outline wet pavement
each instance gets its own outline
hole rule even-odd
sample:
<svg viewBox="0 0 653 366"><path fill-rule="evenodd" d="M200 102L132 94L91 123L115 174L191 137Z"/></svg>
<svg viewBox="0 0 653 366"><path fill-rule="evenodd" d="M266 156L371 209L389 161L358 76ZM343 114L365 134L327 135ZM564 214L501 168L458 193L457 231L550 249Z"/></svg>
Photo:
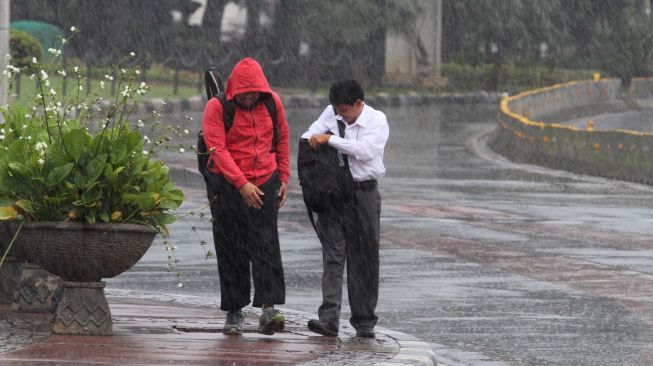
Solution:
<svg viewBox="0 0 653 366"><path fill-rule="evenodd" d="M383 197L380 299L378 307L379 327L415 336L431 345L443 365L653 365L653 229L653 187L586 176L525 165L516 165L492 153L485 145L485 137L494 127L497 108L489 106L422 106L386 109L392 130L385 157L388 173L379 186ZM106 282L110 300L128 297L125 292L137 290L142 301L165 294L173 299L198 298L196 327L218 327L222 318L216 307L219 291L215 258L205 259L206 250L213 250L208 222L196 212L206 198L200 181L191 174L196 168L191 155L165 155L165 160L179 169L188 169L187 175L177 173L189 199L182 209L193 213L170 227L181 277L166 271L167 255L159 240L133 269ZM287 309L298 312L292 332L302 333L304 318L314 316L320 303L321 251L306 215L297 182L293 176L289 201L280 214L280 234L287 285ZM291 141L295 141L320 110L292 110L287 110L292 129ZM344 299L342 325L346 327L349 310ZM342 363L368 365L370 361L350 359ZM219 334L207 332L205 336L218 343ZM381 351L372 362L393 354ZM335 345L318 344L322 353ZM398 350L397 343L389 341L385 345ZM199 113L193 117L197 128Z"/></svg>

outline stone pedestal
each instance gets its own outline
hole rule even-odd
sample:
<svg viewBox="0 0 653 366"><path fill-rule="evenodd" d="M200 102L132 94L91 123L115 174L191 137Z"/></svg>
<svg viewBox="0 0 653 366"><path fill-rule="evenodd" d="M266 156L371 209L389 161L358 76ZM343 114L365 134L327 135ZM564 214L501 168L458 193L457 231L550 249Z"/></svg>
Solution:
<svg viewBox="0 0 653 366"><path fill-rule="evenodd" d="M13 300L14 292L20 280L22 267L22 262L14 257L6 257L0 269L0 304L12 304Z"/></svg>
<svg viewBox="0 0 653 366"><path fill-rule="evenodd" d="M63 294L56 311L53 327L53 333L63 335L75 335L108 336L112 335L112 321L109 306L104 293L105 282L74 282L64 281L64 287Z"/></svg>
<svg viewBox="0 0 653 366"><path fill-rule="evenodd" d="M61 295L62 287L61 279L46 271L37 265L30 263L23 263L20 279L15 289L13 296L13 303L11 307L12 311L17 312L40 313L53 313L55 308Z"/></svg>

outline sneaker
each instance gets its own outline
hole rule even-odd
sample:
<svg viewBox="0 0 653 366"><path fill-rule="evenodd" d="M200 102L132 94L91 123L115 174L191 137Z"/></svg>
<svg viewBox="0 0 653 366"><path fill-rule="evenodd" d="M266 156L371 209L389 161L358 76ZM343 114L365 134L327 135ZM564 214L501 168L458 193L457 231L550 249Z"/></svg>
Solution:
<svg viewBox="0 0 653 366"><path fill-rule="evenodd" d="M314 332L325 336L334 337L338 336L338 329L332 324L326 321L320 320L311 319L308 323L308 329Z"/></svg>
<svg viewBox="0 0 653 366"><path fill-rule="evenodd" d="M263 309L262 314L260 318L258 332L262 334L269 335L273 335L275 332L284 330L285 325L285 321L284 317L277 309L270 307Z"/></svg>
<svg viewBox="0 0 653 366"><path fill-rule="evenodd" d="M243 333L245 314L244 312L239 310L240 311L232 311L228 312L226 321L223 329L223 333L229 335L240 335Z"/></svg>
<svg viewBox="0 0 653 366"><path fill-rule="evenodd" d="M375 338L375 334L374 330L370 329L358 329L356 332L356 336L360 338Z"/></svg>

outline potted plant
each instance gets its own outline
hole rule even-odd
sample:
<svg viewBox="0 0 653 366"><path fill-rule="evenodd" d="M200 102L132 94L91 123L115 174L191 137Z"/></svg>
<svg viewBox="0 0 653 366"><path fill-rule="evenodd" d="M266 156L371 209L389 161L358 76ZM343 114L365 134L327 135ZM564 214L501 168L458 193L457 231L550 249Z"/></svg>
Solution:
<svg viewBox="0 0 653 366"><path fill-rule="evenodd" d="M110 335L112 331L110 311L104 295L102 278L115 276L133 266L148 249L156 234L167 235L166 225L176 220L172 213L183 201L183 193L169 180L167 167L155 157L157 151L166 146L178 131L171 127L155 142L142 133L145 128L151 135L159 126L157 113L138 119L132 116L134 101L146 93L150 86L138 81L139 69L126 67L133 53L113 67L115 76L105 75L106 80L99 83L101 89L105 82L116 82L118 94L108 103L96 94L86 94L84 77L78 67L63 69L58 61L62 50L50 49L50 61L43 63L33 57L30 76L38 86L38 93L32 101L23 107L16 103L2 110L5 122L0 127L0 195L0 219L6 220L5 227L14 238L15 254L25 260L36 263L64 280L64 291L56 313L53 329L56 334ZM65 96L61 80L53 80L56 75L74 80L75 87ZM4 73L10 78L22 70L10 65Z"/></svg>

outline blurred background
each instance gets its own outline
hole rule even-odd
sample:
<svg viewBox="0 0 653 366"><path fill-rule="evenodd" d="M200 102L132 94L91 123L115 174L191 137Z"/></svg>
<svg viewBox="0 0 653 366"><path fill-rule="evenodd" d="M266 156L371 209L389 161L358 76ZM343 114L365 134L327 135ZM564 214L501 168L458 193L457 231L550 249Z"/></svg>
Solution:
<svg viewBox="0 0 653 366"><path fill-rule="evenodd" d="M195 95L203 90L202 73L208 67L217 66L227 74L239 59L249 56L260 60L273 87L318 91L325 88L334 80L346 77L358 78L370 90L410 90L440 92L480 90L514 92L569 80L590 78L594 72L621 78L627 87L631 78L650 75L652 70L653 30L650 14L650 0L355 0L153 0L141 1L119 0L11 0L12 53L24 57L52 47L61 48L60 39L69 35L71 25L81 31L64 50L66 66L76 65L86 68L89 76L102 76L106 67L116 63L132 51L138 55L135 60L144 70L143 79L165 85L171 95ZM29 42L28 36L35 37L41 47Z"/></svg>

